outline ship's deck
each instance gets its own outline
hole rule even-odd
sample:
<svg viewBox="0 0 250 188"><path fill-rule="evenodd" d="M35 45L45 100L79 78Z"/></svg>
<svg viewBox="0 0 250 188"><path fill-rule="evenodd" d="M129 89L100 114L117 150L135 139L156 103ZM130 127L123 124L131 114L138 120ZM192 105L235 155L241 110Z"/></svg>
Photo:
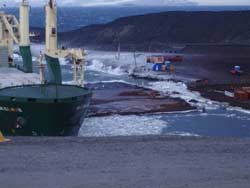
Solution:
<svg viewBox="0 0 250 188"><path fill-rule="evenodd" d="M40 79L38 74L34 73L24 73L14 68L1 67L0 70L0 88L3 88L11 86L27 85L34 84L38 84L40 83Z"/></svg>
<svg viewBox="0 0 250 188"><path fill-rule="evenodd" d="M79 87L71 85L30 85L28 86L21 86L5 88L0 90L0 97L13 97L19 99L17 98L45 99L43 100L50 99L66 99L71 98L85 96L83 95L89 94L89 90Z"/></svg>
<svg viewBox="0 0 250 188"><path fill-rule="evenodd" d="M45 99L64 99L68 98L84 96L84 95L89 93L89 91L88 90L83 88L70 85L57 85L59 86L51 85L41 86L40 83L40 79L38 74L34 73L24 73L14 68L0 68L0 88L4 88L0 90L0 97L23 98Z"/></svg>

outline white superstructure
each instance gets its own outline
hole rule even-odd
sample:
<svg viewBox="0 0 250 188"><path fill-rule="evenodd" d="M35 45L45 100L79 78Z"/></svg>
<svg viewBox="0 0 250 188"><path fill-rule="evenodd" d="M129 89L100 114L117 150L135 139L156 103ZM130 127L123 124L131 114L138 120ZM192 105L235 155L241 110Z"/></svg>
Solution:
<svg viewBox="0 0 250 188"><path fill-rule="evenodd" d="M6 47L8 50L8 54L9 58L8 60L10 64L14 63L9 60L13 59L13 45L16 44L20 46L28 46L30 45L30 41L29 36L30 38L29 27L29 4L27 0L22 0L19 11L20 17L20 24L14 15L5 14L4 12L0 12L0 46L2 47Z"/></svg>
<svg viewBox="0 0 250 188"><path fill-rule="evenodd" d="M57 8L55 3L54 0L49 0L49 1L45 7L46 21L46 54L50 56L55 58L59 56L58 52L57 35Z"/></svg>
<svg viewBox="0 0 250 188"><path fill-rule="evenodd" d="M46 47L45 52L47 56L54 58L63 58L67 57L72 59L73 65L73 79L75 84L83 86L84 84L84 58L85 54L83 49L64 49L66 48L59 49L58 46L57 25L57 6L55 0L49 0L45 7L46 21L46 40L45 38Z"/></svg>
<svg viewBox="0 0 250 188"><path fill-rule="evenodd" d="M20 20L20 28L19 26L20 34L20 40L19 45L22 46L28 46L30 45L30 41L29 22L29 4L27 0L22 0L22 2L20 8L19 14Z"/></svg>
<svg viewBox="0 0 250 188"><path fill-rule="evenodd" d="M8 56L13 59L13 46L14 42L18 44L19 44L19 24L15 16L6 14L4 12L0 12L0 46L8 49ZM11 61L10 63L12 63Z"/></svg>

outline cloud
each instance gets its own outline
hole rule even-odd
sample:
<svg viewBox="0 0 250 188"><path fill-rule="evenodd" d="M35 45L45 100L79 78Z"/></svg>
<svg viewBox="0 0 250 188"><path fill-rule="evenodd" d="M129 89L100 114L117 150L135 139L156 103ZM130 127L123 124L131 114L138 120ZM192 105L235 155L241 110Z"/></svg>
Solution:
<svg viewBox="0 0 250 188"><path fill-rule="evenodd" d="M199 2L200 5L239 5L237 6L244 5L250 5L250 0L194 0L198 2Z"/></svg>
<svg viewBox="0 0 250 188"><path fill-rule="evenodd" d="M61 6L108 6L125 5L129 4L130 5L149 5L147 6L154 5L185 5L191 3L191 1L189 0L57 0L57 4ZM21 0L11 0L13 1L5 0L1 0L0 4L5 4L8 6L17 6L20 4ZM29 0L30 4L33 6L43 6L48 1L44 0Z"/></svg>
<svg viewBox="0 0 250 188"><path fill-rule="evenodd" d="M127 5L141 5L145 6L146 5L151 6L158 5L162 6L163 5L167 6L170 5L192 5L196 4L203 5L250 5L250 0L57 0L57 3L61 6L103 6L108 5L106 6ZM17 6L20 4L21 0L0 0L0 5L3 4L7 4L7 6ZM33 6L44 6L47 1L48 0L29 0L30 4Z"/></svg>

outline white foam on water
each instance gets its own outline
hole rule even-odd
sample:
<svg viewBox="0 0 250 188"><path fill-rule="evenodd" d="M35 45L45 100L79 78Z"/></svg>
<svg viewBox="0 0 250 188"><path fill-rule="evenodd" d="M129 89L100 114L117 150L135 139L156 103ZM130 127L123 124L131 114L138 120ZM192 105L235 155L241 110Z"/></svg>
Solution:
<svg viewBox="0 0 250 188"><path fill-rule="evenodd" d="M95 71L98 71L108 73L112 75L118 75L127 74L133 70L134 70L135 66L135 64L138 68L140 67L144 67L146 64L146 57L153 54L149 53L136 53L134 56L134 53L128 52L122 52L120 53L120 57L118 60L117 56L117 52L113 52L95 51L88 51L88 54L86 59L89 64L87 65L87 69ZM136 59L135 61L135 55Z"/></svg>
<svg viewBox="0 0 250 188"><path fill-rule="evenodd" d="M210 100L203 97L197 92L190 91L185 83L181 82L167 81L161 81L157 82L150 82L149 84L149 88L163 93L164 94L166 94L172 97L175 97L180 98L184 100L193 106L195 106L199 108L204 108L208 110L215 110L219 108L220 107L220 103L213 101Z"/></svg>
<svg viewBox="0 0 250 188"><path fill-rule="evenodd" d="M174 136L189 137L202 137L200 135L191 133L178 131L176 131L172 132L166 133L166 135Z"/></svg>
<svg viewBox="0 0 250 188"><path fill-rule="evenodd" d="M15 53L14 52L13 57L14 61L19 61L17 62L22 61L22 58L19 54Z"/></svg>
<svg viewBox="0 0 250 188"><path fill-rule="evenodd" d="M240 107L228 107L227 110L230 111L236 111L246 114L250 115L250 110L247 110Z"/></svg>
<svg viewBox="0 0 250 188"><path fill-rule="evenodd" d="M86 66L86 70L90 70L95 71L106 73L113 75L121 75L125 74L125 71L122 70L121 67L120 67L116 65L108 65L103 62L102 61L97 59L93 59L90 64Z"/></svg>
<svg viewBox="0 0 250 188"><path fill-rule="evenodd" d="M45 51L45 44L38 44L32 43L31 46L31 51L33 56L39 57L41 51L44 55Z"/></svg>
<svg viewBox="0 0 250 188"><path fill-rule="evenodd" d="M149 85L150 89L156 90L162 92L171 96L172 97L178 97L184 100L193 106L195 106L199 108L204 108L207 110L216 110L223 106L225 107L225 110L230 111L234 111L250 115L250 110L248 110L238 107L232 107L227 103L218 102L207 99L201 96L199 92L190 91L185 83L181 82L167 81L160 81L158 82L150 82ZM226 113L227 117L232 116L232 114L230 114ZM212 115L210 111L208 115ZM201 114L201 115L205 116L207 114ZM192 102L193 100L198 102Z"/></svg>
<svg viewBox="0 0 250 188"><path fill-rule="evenodd" d="M106 83L123 83L132 85L136 85L135 84L122 80L108 80L104 81L91 81L85 82L91 84Z"/></svg>
<svg viewBox="0 0 250 188"><path fill-rule="evenodd" d="M79 133L79 136L85 136L83 137L93 136L97 137L102 136L121 136L144 135L156 135L161 134L163 129L168 125L165 121L161 120L161 116L142 116L132 115L126 116L114 115L112 116L104 117L100 117L86 118L84 124L83 124Z"/></svg>
<svg viewBox="0 0 250 188"><path fill-rule="evenodd" d="M60 65L65 66L63 65L68 65L69 63L69 61L67 59L63 58L59 58L59 61Z"/></svg>
<svg viewBox="0 0 250 188"><path fill-rule="evenodd" d="M40 82L40 78L38 74L34 73L23 73L23 72L16 69L10 68L1 68L0 71L0 88L2 88L12 86L28 85L35 84L39 84Z"/></svg>

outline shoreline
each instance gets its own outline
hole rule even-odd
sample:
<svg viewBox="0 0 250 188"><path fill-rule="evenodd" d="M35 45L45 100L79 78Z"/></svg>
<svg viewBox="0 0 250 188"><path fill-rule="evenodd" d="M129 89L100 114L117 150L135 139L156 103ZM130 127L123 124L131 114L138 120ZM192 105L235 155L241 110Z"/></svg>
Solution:
<svg viewBox="0 0 250 188"><path fill-rule="evenodd" d="M226 96L224 93L224 91L232 90L232 88L235 89L246 86L249 86L250 84L233 85L231 84L211 85L205 85L207 84L201 85L192 85L187 87L192 91L194 91L199 92L202 97L215 101L222 103L227 103L230 107L234 108L235 106L236 108L238 107L248 111L250 110L250 103L248 99L248 101L244 101L238 100L234 98Z"/></svg>
<svg viewBox="0 0 250 188"><path fill-rule="evenodd" d="M89 110L88 117L100 117L114 115L139 115L156 113L177 112L185 111L190 110L195 110L196 108L192 106L182 99L180 98L171 97L170 95L163 95L158 91L151 89L137 86L125 83L117 82L111 83L101 83L89 84L88 87L92 88L93 92L93 98ZM112 88L116 88L115 90Z"/></svg>

